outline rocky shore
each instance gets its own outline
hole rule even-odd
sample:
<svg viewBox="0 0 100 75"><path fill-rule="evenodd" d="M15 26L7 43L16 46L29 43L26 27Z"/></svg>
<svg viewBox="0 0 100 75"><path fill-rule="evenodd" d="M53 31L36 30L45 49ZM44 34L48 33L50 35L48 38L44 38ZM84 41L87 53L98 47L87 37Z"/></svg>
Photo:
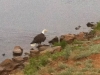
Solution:
<svg viewBox="0 0 100 75"><path fill-rule="evenodd" d="M14 57L10 59L6 59L0 63L0 75L8 75L13 74L21 70L23 70L26 65L29 64L29 60L30 58L34 58L34 57L42 55L48 52L52 54L56 52L60 52L63 48L60 46L55 46L53 45L56 41L56 43L59 42L64 41L68 43L66 44L73 44L73 41L76 40L80 40L84 41L86 40L90 40L95 37L100 36L100 34L92 32L92 30L89 32L81 32L78 34L66 34L62 35L59 37L55 36L57 37L55 37L51 40L48 42L52 45L43 45L38 46L38 50L30 49L30 52L26 53L28 52L24 52L24 50L19 46L15 46L13 52L12 51L13 56ZM87 27L91 27L93 29L97 26L89 22L88 24L87 22ZM61 38L58 40L56 40L56 38ZM22 56L23 53L25 56ZM81 28L79 27L75 29Z"/></svg>

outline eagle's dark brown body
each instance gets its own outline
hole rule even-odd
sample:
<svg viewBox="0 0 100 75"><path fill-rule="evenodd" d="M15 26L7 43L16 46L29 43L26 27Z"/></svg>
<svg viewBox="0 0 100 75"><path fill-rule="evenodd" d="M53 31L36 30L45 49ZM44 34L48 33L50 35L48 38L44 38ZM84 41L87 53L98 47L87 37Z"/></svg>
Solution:
<svg viewBox="0 0 100 75"><path fill-rule="evenodd" d="M33 40L30 44L32 44L36 43L41 44L42 41L43 43L46 39L45 35L42 33L38 34L37 36L35 36Z"/></svg>

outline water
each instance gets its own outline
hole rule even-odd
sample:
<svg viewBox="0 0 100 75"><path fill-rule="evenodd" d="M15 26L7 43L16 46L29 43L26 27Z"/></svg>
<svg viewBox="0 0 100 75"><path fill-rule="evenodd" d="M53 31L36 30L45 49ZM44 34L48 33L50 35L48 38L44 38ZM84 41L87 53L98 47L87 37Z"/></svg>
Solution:
<svg viewBox="0 0 100 75"><path fill-rule="evenodd" d="M12 51L14 47L14 46L19 45L24 49L24 52L29 52L30 48L30 43L35 35L39 33L44 29L47 29L48 31L48 33L46 33L47 39L48 40L49 40L53 37L57 35L58 36L62 35L60 34L74 33L78 33L81 31L87 31L90 29L87 29L86 24L88 22L98 22L100 19L100 10L99 12L100 6L100 0L27 0L0 0L0 52L0 62L5 59L7 58L11 58L12 56ZM75 29L76 26L80 26L79 25L83 26L77 32ZM4 58L2 55L2 53L5 53L6 55Z"/></svg>

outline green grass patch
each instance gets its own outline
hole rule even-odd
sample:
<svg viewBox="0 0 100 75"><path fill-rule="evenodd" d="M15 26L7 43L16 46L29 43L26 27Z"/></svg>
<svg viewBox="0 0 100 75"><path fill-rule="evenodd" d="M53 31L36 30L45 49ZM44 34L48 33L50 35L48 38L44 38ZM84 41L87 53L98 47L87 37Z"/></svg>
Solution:
<svg viewBox="0 0 100 75"><path fill-rule="evenodd" d="M85 50L84 50L80 51L82 50L78 51L78 53L72 58L75 60L76 60L88 57L89 56L92 54L100 53L100 44L96 44L96 45L87 46L89 47ZM85 49L85 48L84 47L84 49Z"/></svg>
<svg viewBox="0 0 100 75"><path fill-rule="evenodd" d="M64 49L66 47L67 43L66 41L60 41L62 42L58 42L54 43L54 46L60 46Z"/></svg>

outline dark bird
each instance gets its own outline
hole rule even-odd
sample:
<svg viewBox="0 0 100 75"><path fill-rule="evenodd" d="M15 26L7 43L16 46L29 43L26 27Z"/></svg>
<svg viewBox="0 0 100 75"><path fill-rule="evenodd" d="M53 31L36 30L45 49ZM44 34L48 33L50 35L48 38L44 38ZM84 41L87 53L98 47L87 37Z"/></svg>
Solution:
<svg viewBox="0 0 100 75"><path fill-rule="evenodd" d="M39 45L46 40L45 32L47 32L47 30L45 29L42 31L43 32L35 36L32 42L30 43L32 47L34 47L38 44Z"/></svg>
<svg viewBox="0 0 100 75"><path fill-rule="evenodd" d="M74 28L77 30L79 30L81 26L80 25L77 27Z"/></svg>
<svg viewBox="0 0 100 75"><path fill-rule="evenodd" d="M5 56L5 53L3 53L2 56Z"/></svg>
<svg viewBox="0 0 100 75"><path fill-rule="evenodd" d="M59 40L57 36L55 37L47 43L52 44L53 44L57 42L59 42Z"/></svg>

